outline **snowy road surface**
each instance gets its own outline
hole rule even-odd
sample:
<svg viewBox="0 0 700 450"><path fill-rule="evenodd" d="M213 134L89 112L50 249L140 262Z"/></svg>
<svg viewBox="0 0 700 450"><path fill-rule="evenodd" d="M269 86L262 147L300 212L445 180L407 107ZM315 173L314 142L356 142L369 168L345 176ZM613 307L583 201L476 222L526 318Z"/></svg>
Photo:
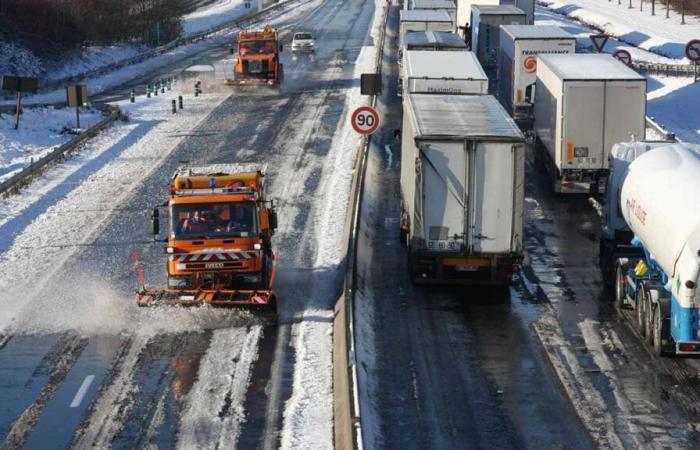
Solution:
<svg viewBox="0 0 700 450"><path fill-rule="evenodd" d="M358 137L348 130L347 109L359 101L359 73L372 66L376 29L372 28L376 4L370 1L350 2L328 0L293 17L319 36L316 56L295 58L285 52L285 85L283 91L212 93L195 102L185 114L166 121L136 110L131 121L117 126L94 144L105 148L87 149L17 198L2 200L16 212L2 218L0 330L0 434L8 447L66 447L198 447L331 448L332 440L331 327L334 301L341 287L343 258L339 252ZM269 195L278 205L280 227L273 242L281 257L276 286L281 303L280 325L276 328L243 311L211 310L137 309L133 301L134 273L131 252L140 252L149 285L165 284L165 262L160 246L149 241L149 208L165 199L169 175L183 159L194 163L267 162Z"/></svg>

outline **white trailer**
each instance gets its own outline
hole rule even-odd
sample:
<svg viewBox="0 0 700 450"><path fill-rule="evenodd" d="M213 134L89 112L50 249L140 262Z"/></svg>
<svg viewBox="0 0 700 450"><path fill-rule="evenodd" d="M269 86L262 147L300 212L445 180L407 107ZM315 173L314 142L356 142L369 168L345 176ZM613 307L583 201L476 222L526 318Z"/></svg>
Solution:
<svg viewBox="0 0 700 450"><path fill-rule="evenodd" d="M405 98L402 131L401 175L402 211L400 220L402 241L408 245L410 274L414 281L429 283L462 283L507 285L522 255L522 226L524 191L524 137L513 121L494 97L487 95L443 95L410 93Z"/></svg>
<svg viewBox="0 0 700 450"><path fill-rule="evenodd" d="M455 32L456 21L457 7L455 3L451 0L411 0L412 6L410 9L417 10L430 10L443 11L447 12L451 19L453 23L453 28L451 31Z"/></svg>
<svg viewBox="0 0 700 450"><path fill-rule="evenodd" d="M406 62L404 68L402 93L408 92L413 93L468 94L475 94L479 95L488 93L488 79L483 69L473 53L468 51L446 51L412 50L405 53Z"/></svg>
<svg viewBox="0 0 700 450"><path fill-rule="evenodd" d="M497 55L499 47L500 31L500 26L505 25L526 24L527 16L523 11L512 5L501 5L497 6L489 5L478 5L472 5L471 18L471 47L482 64L484 68L491 68L496 67L498 62Z"/></svg>
<svg viewBox="0 0 700 450"><path fill-rule="evenodd" d="M498 69L498 97L506 109L522 128L532 128L532 108L535 96L535 89L537 62L537 54L568 54L575 53L576 47L576 38L560 28L555 26L515 25L502 25L500 31L500 47Z"/></svg>
<svg viewBox="0 0 700 450"><path fill-rule="evenodd" d="M560 55L540 55L537 66L536 97L534 107L534 129L536 137L535 155L537 164L544 165L549 174L554 191L558 193L581 193L604 194L607 182L608 158L614 143L645 139L646 91L646 79L610 55L600 54L564 54Z"/></svg>
<svg viewBox="0 0 700 450"><path fill-rule="evenodd" d="M452 32L454 26L452 20L446 11L418 10L401 10L400 16L399 48L403 48L406 33L410 31L437 31Z"/></svg>
<svg viewBox="0 0 700 450"><path fill-rule="evenodd" d="M614 241L604 249L601 242L601 258L611 259L606 264L614 268L615 297L618 307L635 309L640 334L652 345L656 353L691 354L700 355L700 293L697 288L700 281L700 209L696 208L693 201L700 195L700 146L687 144L674 143L631 152L634 160L624 160L625 170L612 173L611 185L617 186L618 212L634 238L629 240ZM629 247L637 250L636 254L629 251ZM608 226L616 227L618 223L612 222Z"/></svg>
<svg viewBox="0 0 700 450"><path fill-rule="evenodd" d="M526 15L526 24L530 25L534 24L534 18L535 0L456 0L457 5L456 18L456 25L458 34L466 41L470 41L471 37L471 9L472 5L512 5L523 11Z"/></svg>

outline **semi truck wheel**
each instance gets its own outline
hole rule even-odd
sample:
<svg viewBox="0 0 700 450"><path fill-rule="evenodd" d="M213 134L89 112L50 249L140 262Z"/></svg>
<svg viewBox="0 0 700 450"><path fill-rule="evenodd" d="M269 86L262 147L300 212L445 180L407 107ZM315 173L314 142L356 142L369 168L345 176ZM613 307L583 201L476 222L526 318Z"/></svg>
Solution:
<svg viewBox="0 0 700 450"><path fill-rule="evenodd" d="M642 286L638 286L635 298L635 305L637 321L637 326L639 330L643 337L645 336L644 329L645 322L644 299L644 289Z"/></svg>
<svg viewBox="0 0 700 450"><path fill-rule="evenodd" d="M644 313L645 318L644 329L644 334L646 338L646 342L651 345L653 342L653 317L656 307L655 309L654 305L651 300L651 294L647 294L644 301L645 305L644 309L645 309Z"/></svg>
<svg viewBox="0 0 700 450"><path fill-rule="evenodd" d="M663 354L662 343L662 337L661 308L659 304L654 309L652 323L652 341L653 351L656 356L660 356Z"/></svg>
<svg viewBox="0 0 700 450"><path fill-rule="evenodd" d="M624 305L625 296L624 287L624 275L623 266L620 264L616 264L614 286L615 290L615 303L618 308L622 308Z"/></svg>

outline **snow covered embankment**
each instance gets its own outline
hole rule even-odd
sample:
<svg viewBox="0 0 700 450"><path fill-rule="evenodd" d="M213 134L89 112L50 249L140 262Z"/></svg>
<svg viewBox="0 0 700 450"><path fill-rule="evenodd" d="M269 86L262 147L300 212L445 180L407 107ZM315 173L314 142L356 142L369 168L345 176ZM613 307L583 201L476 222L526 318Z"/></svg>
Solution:
<svg viewBox="0 0 700 450"><path fill-rule="evenodd" d="M0 181L3 181L30 164L31 160L35 161L45 155L53 149L73 139L75 135L68 133L67 129L76 128L76 113L74 108L55 109L51 108L25 108L21 114L19 128L15 131L15 114L0 114ZM80 123L82 129L87 129L101 120L101 112L93 109L81 108Z"/></svg>

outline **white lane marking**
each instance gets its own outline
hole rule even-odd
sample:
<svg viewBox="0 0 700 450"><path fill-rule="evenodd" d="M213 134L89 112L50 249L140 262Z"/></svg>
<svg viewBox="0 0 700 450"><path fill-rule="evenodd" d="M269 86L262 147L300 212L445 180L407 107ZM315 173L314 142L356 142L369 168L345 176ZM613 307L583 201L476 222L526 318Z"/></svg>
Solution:
<svg viewBox="0 0 700 450"><path fill-rule="evenodd" d="M72 401L69 408L75 408L79 406L84 398L90 386L94 380L95 375L87 375L84 380Z"/></svg>

